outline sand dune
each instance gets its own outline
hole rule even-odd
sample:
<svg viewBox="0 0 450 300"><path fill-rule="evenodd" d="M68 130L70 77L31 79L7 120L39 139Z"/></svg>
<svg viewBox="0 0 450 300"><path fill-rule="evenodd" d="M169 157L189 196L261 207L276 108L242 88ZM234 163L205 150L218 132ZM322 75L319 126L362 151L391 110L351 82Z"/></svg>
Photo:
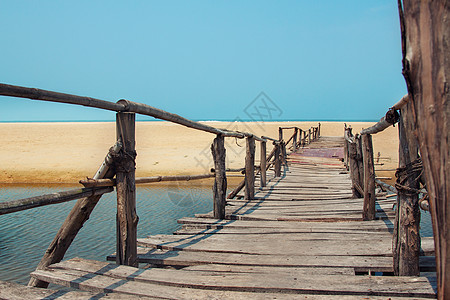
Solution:
<svg viewBox="0 0 450 300"><path fill-rule="evenodd" d="M115 123L1 123L0 150L0 183L73 183L88 176L92 177L115 140ZM179 174L199 174L207 172L212 166L210 147L214 135L166 122L138 122L136 126L137 176L145 176ZM396 168L398 163L398 147L397 128L392 127L374 136L374 157L380 156L379 162L385 164L376 168L392 170ZM210 125L220 128L251 132L259 136L263 135L278 138L278 126L297 126L306 130L311 126L317 126L317 122L267 122L263 123L251 122L236 123L230 122L206 122ZM227 166L231 168L243 167L245 154L245 141L228 137L226 141L227 155ZM344 122L321 122L322 126L321 134L325 136L343 136ZM355 133L375 123L346 122L354 128ZM270 144L267 151L271 150ZM379 171L380 175L386 174Z"/></svg>

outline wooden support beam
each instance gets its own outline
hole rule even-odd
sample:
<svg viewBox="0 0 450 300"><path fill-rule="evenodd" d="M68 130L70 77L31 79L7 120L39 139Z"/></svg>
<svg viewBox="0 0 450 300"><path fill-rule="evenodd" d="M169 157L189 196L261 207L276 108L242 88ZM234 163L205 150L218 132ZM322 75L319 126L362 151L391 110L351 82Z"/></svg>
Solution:
<svg viewBox="0 0 450 300"><path fill-rule="evenodd" d="M138 267L137 254L137 226L139 218L136 213L136 197L135 174L135 159L136 155L135 146L135 113L117 113L116 119L117 139L122 142L122 149L115 160L117 201L117 231L116 264Z"/></svg>
<svg viewBox="0 0 450 300"><path fill-rule="evenodd" d="M102 195L93 195L88 197L79 199L75 204L49 246L35 270L41 270L52 264L60 262L64 257L64 256L77 234L84 224L89 218L94 208L100 199ZM117 142L109 151L99 169L95 174L94 179L102 179L98 176L103 176L106 178L112 178L115 174L113 169L111 168L112 160L112 156L115 156L121 148ZM48 282L43 281L33 278L31 278L28 284L29 286L45 288L48 286Z"/></svg>
<svg viewBox="0 0 450 300"><path fill-rule="evenodd" d="M261 142L260 147L260 185L261 187L265 187L266 185L266 171L267 163L266 158L266 142Z"/></svg>
<svg viewBox="0 0 450 300"><path fill-rule="evenodd" d="M318 126L318 137L320 137L321 133L321 124L319 121Z"/></svg>
<svg viewBox="0 0 450 300"><path fill-rule="evenodd" d="M255 167L254 169L255 161L255 141L253 137L246 137L246 147L245 170L245 188L244 199L248 200L249 199L254 199L255 191Z"/></svg>
<svg viewBox="0 0 450 300"><path fill-rule="evenodd" d="M311 133L311 128L309 128L308 133L308 144L312 143L311 142L311 137L312 131Z"/></svg>
<svg viewBox="0 0 450 300"><path fill-rule="evenodd" d="M363 216L363 220L375 220L375 178L373 156L373 152L372 139L371 135L367 134L362 136L363 159L364 171L364 193Z"/></svg>
<svg viewBox="0 0 450 300"><path fill-rule="evenodd" d="M213 186L213 215L215 219L225 219L226 193L227 186L226 167L226 151L224 141L224 137L221 135L217 135L213 142L211 146L211 150L214 162L215 172L215 178Z"/></svg>
<svg viewBox="0 0 450 300"><path fill-rule="evenodd" d="M418 151L418 144L413 132L415 132L415 127L412 118L411 104L401 109L400 121L398 125L399 137L399 167L396 173L397 179L397 202L396 215L394 224L393 245L394 269L394 274L401 276L420 276L419 261L421 242L419 230L420 226L420 213L418 193L411 192L415 190L418 191L420 187L418 177L419 179L422 169L415 166L419 158Z"/></svg>

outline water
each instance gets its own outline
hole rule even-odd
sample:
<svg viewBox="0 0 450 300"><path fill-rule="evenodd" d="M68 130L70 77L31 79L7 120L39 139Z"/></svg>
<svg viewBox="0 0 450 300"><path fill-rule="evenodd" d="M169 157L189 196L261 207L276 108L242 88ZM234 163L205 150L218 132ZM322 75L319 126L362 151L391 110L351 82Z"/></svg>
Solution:
<svg viewBox="0 0 450 300"><path fill-rule="evenodd" d="M36 208L20 212L0 216L0 279L24 284L28 283L29 275L36 267L56 233L75 203L74 201ZM137 190L137 213L139 217L138 234L139 238L154 234L171 234L182 226L176 223L181 217L191 217L198 213L207 213L213 209L212 198L211 182L184 184L172 183L164 185L139 186ZM116 197L114 192L103 196L97 205L90 217L73 242L66 254L65 260L78 256L85 258L104 261L106 256L115 252L116 216ZM73 186L9 186L0 188L1 202L51 193L73 188Z"/></svg>
<svg viewBox="0 0 450 300"><path fill-rule="evenodd" d="M53 238L76 201L64 203L42 207L1 216L0 218L0 280L4 280L27 284L29 279L29 273L33 271ZM211 181L206 182L176 183L140 186L137 190L137 213L139 217L138 230L138 237L140 238L155 234L171 234L182 226L176 223L181 217L191 217L198 213L206 213L212 210L212 200ZM115 228L116 198L114 192L103 196L86 223L77 236L66 254L65 260L78 256L85 258L104 261L106 256L115 252ZM74 186L8 186L0 188L1 202L40 195L72 188ZM421 222L421 236L432 236L430 213L422 211Z"/></svg>

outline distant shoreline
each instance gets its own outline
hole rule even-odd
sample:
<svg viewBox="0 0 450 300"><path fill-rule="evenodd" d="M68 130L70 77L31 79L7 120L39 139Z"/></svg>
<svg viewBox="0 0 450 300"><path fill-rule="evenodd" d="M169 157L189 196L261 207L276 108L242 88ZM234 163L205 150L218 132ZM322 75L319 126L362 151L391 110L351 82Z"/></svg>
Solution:
<svg viewBox="0 0 450 300"><path fill-rule="evenodd" d="M318 120L311 119L301 120L287 120L279 119L259 121L256 120L246 119L245 120L241 119L238 121L229 119L231 120L194 120L192 121L201 122L246 122L246 123L250 122L261 123L298 122L344 122L349 123L354 122L363 123L374 122L378 122L378 120L330 120L326 119ZM0 125L2 123L10 124L19 123L108 123L115 122L115 120L30 120L8 121L0 121ZM168 122L163 120L157 119L151 119L145 120L137 118L136 122Z"/></svg>
<svg viewBox="0 0 450 300"><path fill-rule="evenodd" d="M76 183L81 179L93 176L116 139L115 122L105 122L48 122L0 123L0 131L0 183ZM209 173L213 165L210 147L215 135L164 121L152 121L150 122L136 122L136 150L138 154L136 162L136 177L164 175L192 175ZM317 126L318 121L302 122L287 121L283 122L217 122L211 121L207 124L215 127L244 132L251 132L258 136L266 136L278 138L278 126L296 126L306 130L312 126ZM398 164L398 137L397 128L391 127L373 137L375 159L380 154L383 169L395 169ZM227 137L226 142L227 168L242 168L245 160L245 141ZM362 129L371 126L374 122L335 121L331 122L321 121L321 135L326 136L343 136L345 123L352 126L354 134ZM293 130L284 132L287 139L293 134ZM267 152L271 152L272 144L268 143ZM256 146L259 152L259 142Z"/></svg>

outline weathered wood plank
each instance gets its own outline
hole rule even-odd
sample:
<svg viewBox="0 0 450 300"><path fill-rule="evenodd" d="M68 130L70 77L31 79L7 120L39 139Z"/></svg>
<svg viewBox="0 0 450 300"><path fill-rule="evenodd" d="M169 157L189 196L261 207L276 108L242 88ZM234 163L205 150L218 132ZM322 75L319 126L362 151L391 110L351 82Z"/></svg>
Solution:
<svg viewBox="0 0 450 300"><path fill-rule="evenodd" d="M179 270L155 269L141 270L127 266L120 266L88 260L74 259L51 266L48 270L56 273L63 271L65 275L72 274L79 275L85 273L96 275L90 276L88 280L95 280L99 278L119 279L124 280L116 289L123 289L126 285L135 286L135 291L142 291L138 286L144 289L146 284L176 287L190 287L194 293L198 288L211 290L251 292L277 292L282 294L301 293L308 293L312 290L320 294L340 294L344 295L348 293L355 295L404 296L411 296L430 297L434 296L433 279L408 277L350 276L343 275L339 276L327 275L309 275L298 280L297 275L293 274L278 273L277 276L254 276L254 274L242 273L227 274L227 276L212 276L211 272L197 271L189 271L189 276L184 272ZM134 281L124 281L130 277ZM80 284L85 283L84 279Z"/></svg>
<svg viewBox="0 0 450 300"><path fill-rule="evenodd" d="M38 288L28 286L24 286L16 283L0 281L0 299L17 300L38 300L47 299L70 300L88 300L97 299L114 300L123 299L123 295L115 293L106 293L75 291L62 291ZM142 296L127 295L127 299L154 299L148 297Z"/></svg>

